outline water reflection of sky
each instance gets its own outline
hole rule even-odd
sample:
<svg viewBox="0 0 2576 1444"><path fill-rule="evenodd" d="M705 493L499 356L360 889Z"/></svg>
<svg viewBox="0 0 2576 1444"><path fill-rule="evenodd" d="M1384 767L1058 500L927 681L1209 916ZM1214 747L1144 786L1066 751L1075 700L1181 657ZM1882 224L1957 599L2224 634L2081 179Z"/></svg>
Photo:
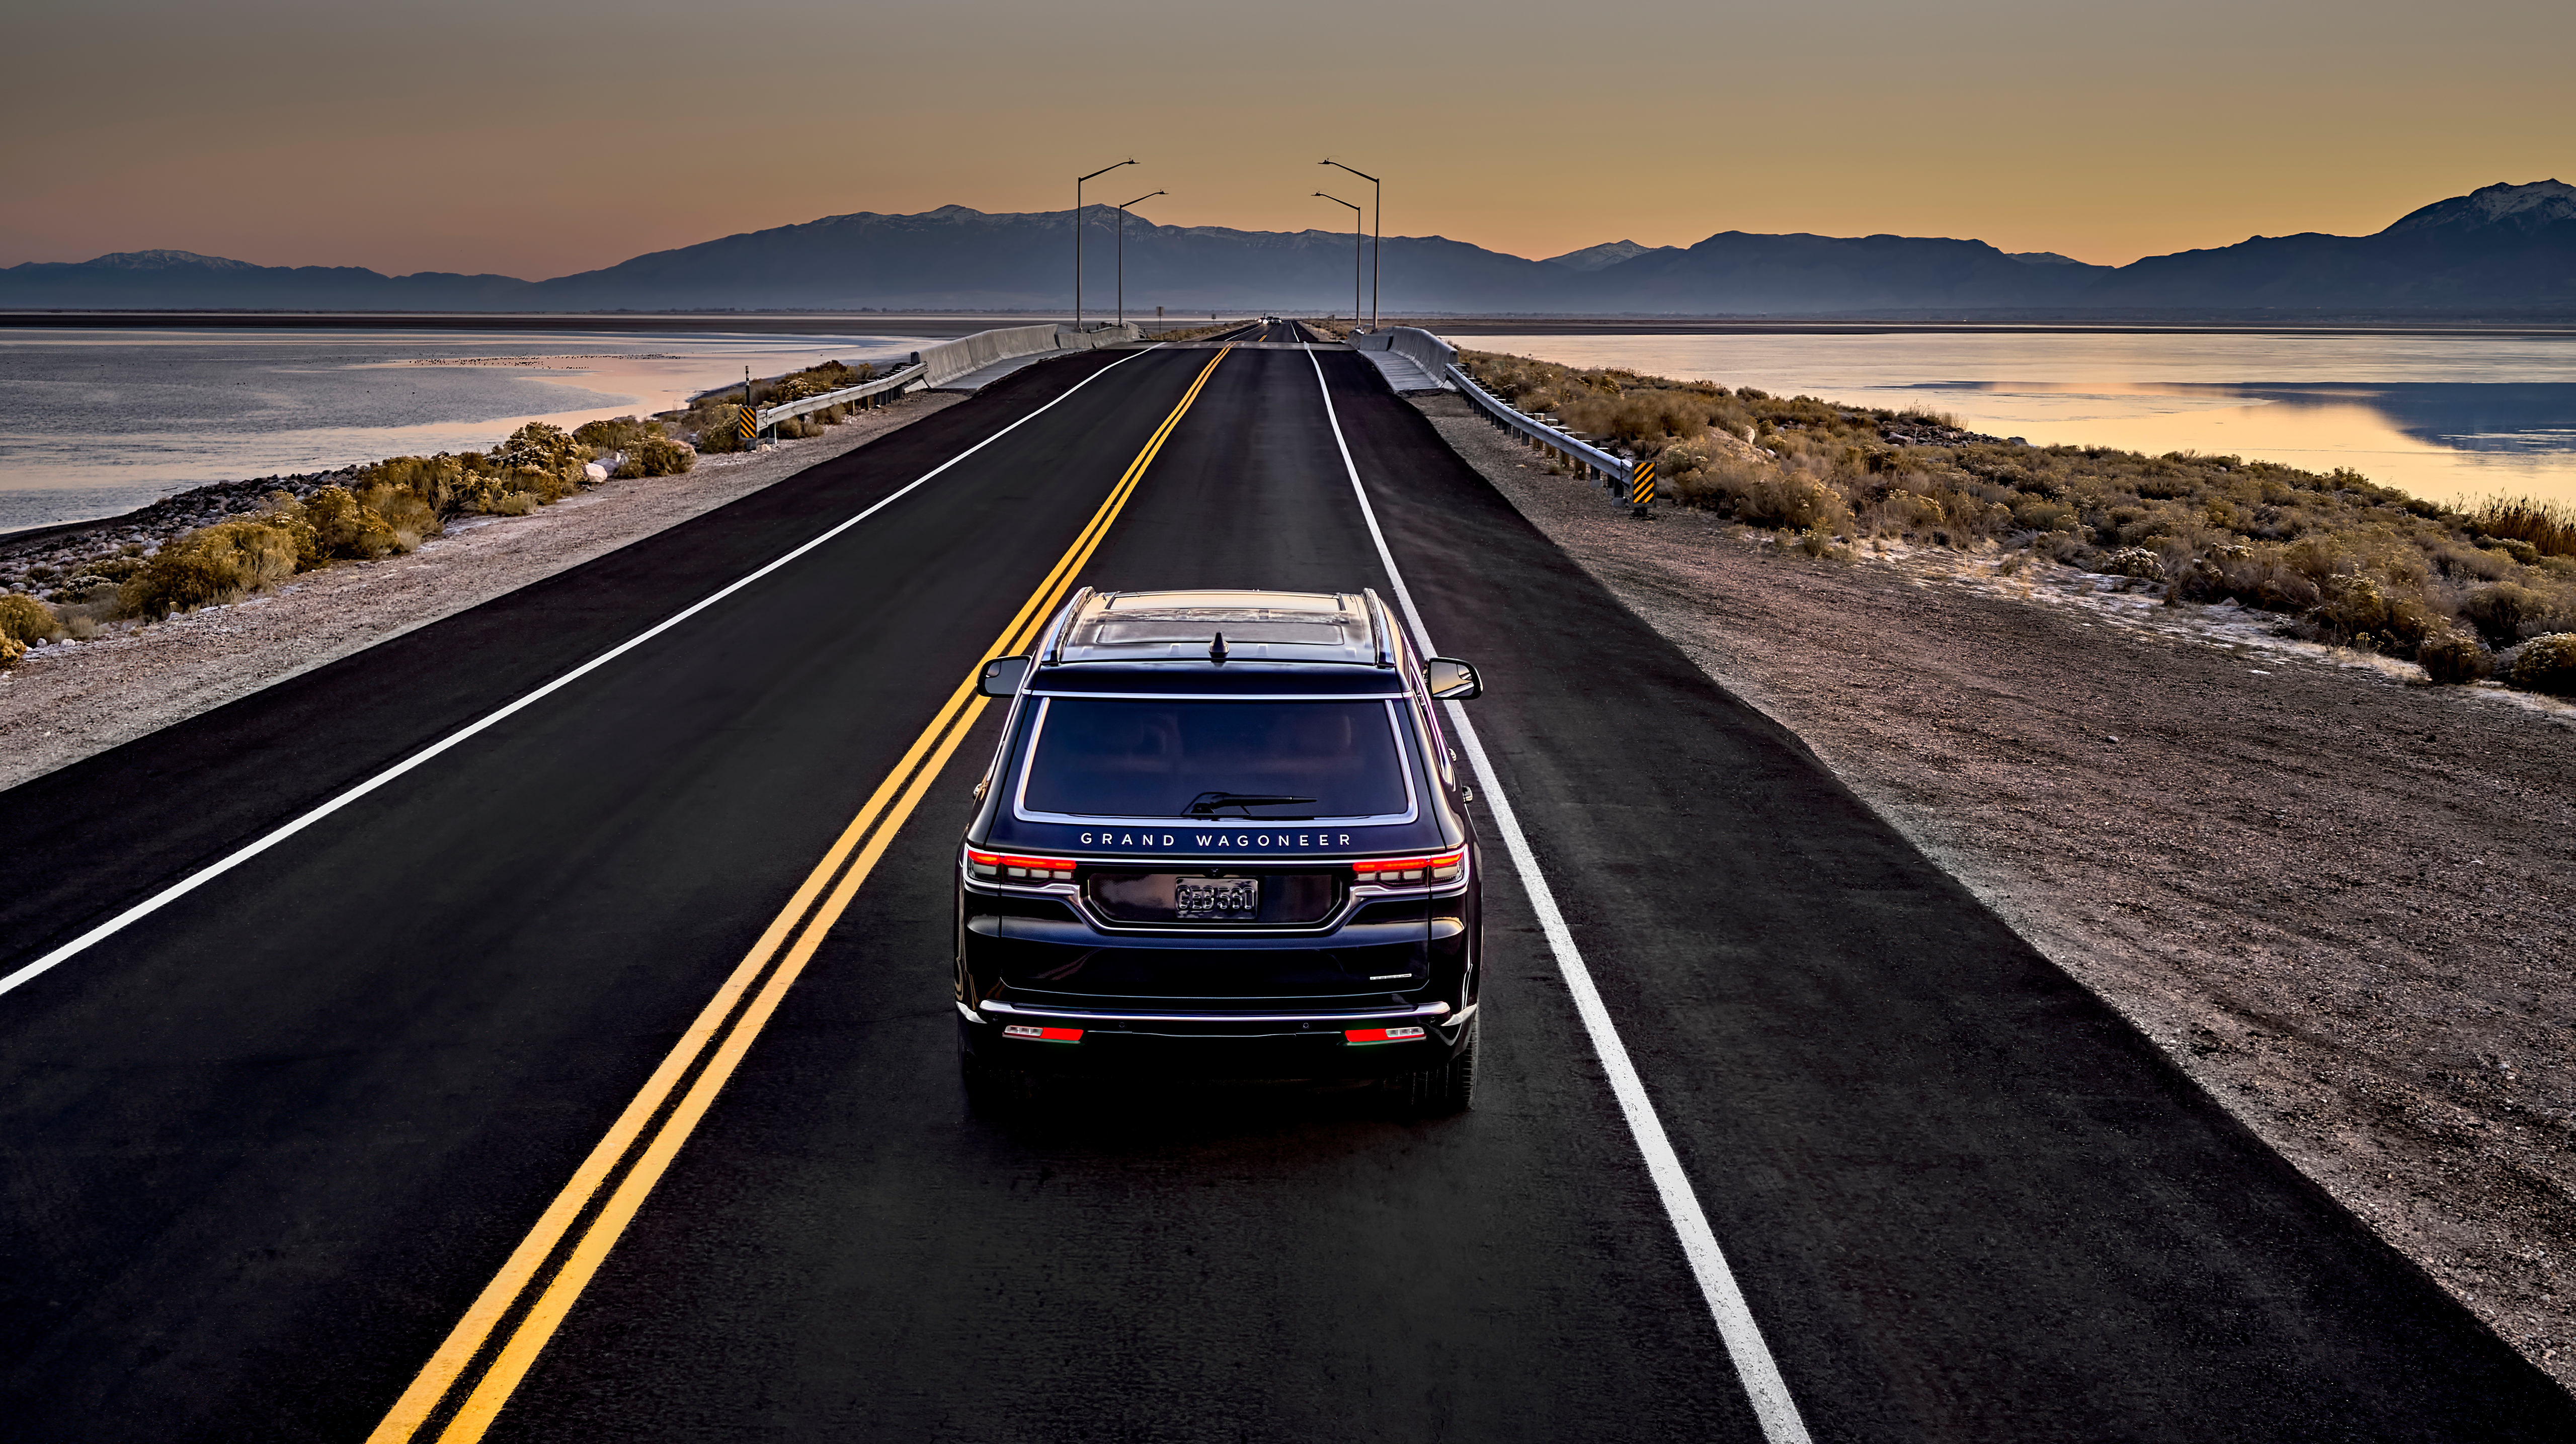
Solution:
<svg viewBox="0 0 2576 1444"><path fill-rule="evenodd" d="M1629 336L1499 336L1466 339L1465 344L1584 365L1612 365L1865 405L1946 410L1974 429L2049 444L2107 445L2156 453L2179 450L2237 454L2322 471L2342 466L2430 499L2457 500L2512 493L2576 503L2576 339L2520 337L1945 333L1877 335Z"/></svg>
<svg viewBox="0 0 2576 1444"><path fill-rule="evenodd" d="M0 531L116 513L203 482L315 471L392 455L485 448L532 419L570 427L597 417L668 409L695 392L741 377L746 367L765 375L834 358L852 361L897 357L925 343L900 336L757 336L566 333L64 331L0 328Z"/></svg>

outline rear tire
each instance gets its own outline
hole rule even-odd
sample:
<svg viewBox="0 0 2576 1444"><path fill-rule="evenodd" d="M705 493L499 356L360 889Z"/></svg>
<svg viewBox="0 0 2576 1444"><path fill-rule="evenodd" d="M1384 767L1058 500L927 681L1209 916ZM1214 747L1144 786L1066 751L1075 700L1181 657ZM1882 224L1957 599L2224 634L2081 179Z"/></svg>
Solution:
<svg viewBox="0 0 2576 1444"><path fill-rule="evenodd" d="M1470 1022L1467 1043L1450 1059L1437 1067L1396 1075L1386 1083L1399 1112L1412 1117L1449 1116L1471 1110L1475 1090L1480 1022Z"/></svg>

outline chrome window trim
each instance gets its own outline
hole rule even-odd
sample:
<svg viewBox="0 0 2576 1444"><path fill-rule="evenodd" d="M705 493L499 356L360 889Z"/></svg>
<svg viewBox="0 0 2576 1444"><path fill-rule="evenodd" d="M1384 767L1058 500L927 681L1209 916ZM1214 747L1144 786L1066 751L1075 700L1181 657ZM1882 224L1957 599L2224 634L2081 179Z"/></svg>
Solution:
<svg viewBox="0 0 2576 1444"><path fill-rule="evenodd" d="M1168 829L1177 823L1219 823L1226 818L1124 817L1039 812L1028 809L1025 794L1053 699L1058 695L1132 700L1251 701L1293 701L1302 702L1378 700L1385 714L1406 795L1406 810L1400 814L1284 819L1233 819L1242 826L1270 826L1282 821L1312 826L1391 826L1412 823L1421 816L1421 799L1416 786L1403 719L1390 697L1214 697L1184 694L1177 697L1146 694L1124 699L1117 694L1072 693L1068 694L1039 694L1039 709L1024 745L1010 804L1016 821L1097 828L1120 827Z"/></svg>

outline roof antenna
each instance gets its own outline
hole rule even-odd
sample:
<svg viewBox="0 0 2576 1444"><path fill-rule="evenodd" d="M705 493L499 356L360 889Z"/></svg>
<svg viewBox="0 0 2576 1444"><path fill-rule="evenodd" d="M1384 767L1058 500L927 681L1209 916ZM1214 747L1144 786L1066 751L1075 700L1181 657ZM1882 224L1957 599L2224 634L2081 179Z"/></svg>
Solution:
<svg viewBox="0 0 2576 1444"><path fill-rule="evenodd" d="M1213 663L1222 664L1228 659L1228 651L1222 633L1218 632L1214 636L1209 652L1209 658Z"/></svg>

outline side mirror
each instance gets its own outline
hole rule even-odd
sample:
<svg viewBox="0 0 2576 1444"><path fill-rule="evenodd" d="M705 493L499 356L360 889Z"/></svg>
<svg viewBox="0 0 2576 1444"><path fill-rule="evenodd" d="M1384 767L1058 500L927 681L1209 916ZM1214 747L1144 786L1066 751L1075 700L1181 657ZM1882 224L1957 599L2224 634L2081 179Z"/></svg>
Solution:
<svg viewBox="0 0 2576 1444"><path fill-rule="evenodd" d="M1434 657L1424 662L1425 679L1433 698L1441 700L1467 700L1481 695L1481 681L1473 665L1462 660Z"/></svg>
<svg viewBox="0 0 2576 1444"><path fill-rule="evenodd" d="M1024 655L993 658L985 662L978 684L980 695L993 698L1011 698L1019 692L1033 659Z"/></svg>

